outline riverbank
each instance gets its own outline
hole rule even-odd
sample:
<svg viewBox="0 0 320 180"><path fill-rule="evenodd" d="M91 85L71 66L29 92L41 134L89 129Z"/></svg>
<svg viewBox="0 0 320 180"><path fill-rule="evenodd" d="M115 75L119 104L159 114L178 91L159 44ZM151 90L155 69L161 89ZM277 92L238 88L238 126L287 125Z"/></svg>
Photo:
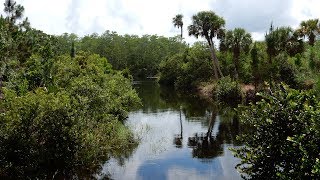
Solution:
<svg viewBox="0 0 320 180"><path fill-rule="evenodd" d="M217 83L215 82L202 82L201 84L200 82L196 89L196 92L201 98L212 101L215 99L215 92L217 88ZM255 92L255 88L254 85L250 84L245 84L241 83L240 86L242 97L247 97L247 95L253 93L251 92Z"/></svg>

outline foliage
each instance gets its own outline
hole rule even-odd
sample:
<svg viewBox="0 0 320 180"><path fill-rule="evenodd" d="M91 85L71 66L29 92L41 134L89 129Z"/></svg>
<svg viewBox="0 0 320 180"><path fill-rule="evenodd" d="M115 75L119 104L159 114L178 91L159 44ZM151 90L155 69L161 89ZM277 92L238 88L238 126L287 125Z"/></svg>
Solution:
<svg viewBox="0 0 320 180"><path fill-rule="evenodd" d="M34 87L32 91L26 93L25 95L19 96L12 90L5 90L4 99L0 102L2 113L0 118L1 128L1 148L3 156L1 161L5 162L0 167L1 176L24 176L26 173L33 177L38 177L39 167L45 167L49 174L57 171L62 173L64 169L80 168L73 165L78 164L85 167L95 166L99 163L101 159L106 159L108 155L115 154L123 148L129 147L134 142L130 133L121 123L126 117L129 109L137 105L138 97L131 87L130 81L126 79L119 73L112 70L110 65L105 58L101 58L97 55L80 54L73 59L69 56L58 57L55 61L50 71L52 77L51 88L40 88ZM40 61L36 61L36 66L32 65L25 71L30 74L31 80L27 79L29 83L37 83L36 79L43 77ZM21 160L25 163L19 164ZM25 151L30 148L32 151ZM41 69L34 69L36 67Z"/></svg>
<svg viewBox="0 0 320 180"><path fill-rule="evenodd" d="M218 82L215 92L217 99L221 102L236 104L240 103L242 99L242 95L241 90L239 85L236 81L232 81L232 80L228 75L227 77L221 78Z"/></svg>
<svg viewBox="0 0 320 180"><path fill-rule="evenodd" d="M312 91L301 91L285 88L281 85L279 89L272 93L261 95L263 99L259 102L246 107L242 107L240 120L247 125L251 126L251 132L245 134L240 137L245 146L235 150L235 156L242 159L241 163L237 166L240 171L245 174L244 178L253 179L259 179L267 177L271 179L317 179L320 177L319 164L320 151L318 146L320 143L320 132L319 121L320 119L319 102Z"/></svg>
<svg viewBox="0 0 320 180"><path fill-rule="evenodd" d="M115 32L106 31L106 32L100 35L94 34L89 35L79 38L74 34L65 34L55 37L58 39L59 49L59 55L70 54L70 48L74 41L74 45L78 51L83 51L98 54L103 57L107 58L112 65L117 70L122 70L128 68L134 77L135 78L142 78L150 76L155 76L158 72L160 62L178 53L183 52L187 45L181 41L179 37L168 38L154 35L144 35L141 37L134 35L120 35Z"/></svg>
<svg viewBox="0 0 320 180"><path fill-rule="evenodd" d="M208 47L205 44L197 43L191 48L187 50L182 54L179 54L170 58L166 61L162 62L160 70L161 74L160 83L164 84L168 84L175 85L176 89L182 90L186 91L195 89L198 83L202 82L207 81L211 78L212 67L209 53L207 50Z"/></svg>
<svg viewBox="0 0 320 180"><path fill-rule="evenodd" d="M319 33L320 28L319 27L319 19L310 19L306 21L302 21L300 24L300 26L297 30L298 35L301 37L305 38L307 36L309 41L309 45L314 46L316 38Z"/></svg>
<svg viewBox="0 0 320 180"><path fill-rule="evenodd" d="M288 27L281 27L274 30L272 25L271 25L269 33L268 32L265 36L265 40L267 45L267 52L269 56L269 62L272 63L272 58L278 55L282 52L286 52L291 56L293 56L304 51L303 39L299 39L298 34L294 33L293 32L292 28Z"/></svg>
<svg viewBox="0 0 320 180"><path fill-rule="evenodd" d="M173 22L172 20L174 27L177 27L181 29L181 40L183 37L183 19L182 21L183 15L182 14L178 14L173 18Z"/></svg>
<svg viewBox="0 0 320 180"><path fill-rule="evenodd" d="M0 58L1 62L0 77L1 92L0 105L0 177L6 179L30 179L65 178L70 179L86 170L90 175L98 168L101 162L113 155L117 155L125 149L131 152L136 143L130 132L123 123L130 109L140 104L136 92L132 88L130 79L124 77L123 73L112 69L112 65L105 59L96 54L80 52L72 53L73 58L69 55L71 46L67 47L68 53L62 56L55 54L64 51L63 46L59 47L60 39L31 28L25 21L20 24L11 18L17 18L23 16L17 12L24 9L9 0L5 2L8 7L8 18L0 17ZM76 44L78 39L74 38Z"/></svg>
<svg viewBox="0 0 320 180"><path fill-rule="evenodd" d="M176 55L171 57L167 60L162 62L160 65L160 70L161 74L159 82L162 84L174 85L174 84L179 76L180 76L182 70L181 67L183 63L183 56L182 54L178 54Z"/></svg>
<svg viewBox="0 0 320 180"><path fill-rule="evenodd" d="M212 59L213 61L213 65L214 75L215 79L219 79L218 72L220 76L223 76L222 71L221 73L219 62L217 58L214 46L213 38L216 38L221 39L224 31L225 20L217 15L212 11L202 11L197 13L197 14L192 16L192 24L188 26L189 35L193 35L197 38L200 36L205 38L207 40L211 54Z"/></svg>
<svg viewBox="0 0 320 180"><path fill-rule="evenodd" d="M224 37L221 41L220 46L220 50L228 50L232 52L233 53L233 57L234 69L235 78L238 79L239 75L240 67L240 55L242 51L248 53L250 49L250 44L251 46L252 40L251 35L241 28L235 28L234 30L230 30L225 33Z"/></svg>

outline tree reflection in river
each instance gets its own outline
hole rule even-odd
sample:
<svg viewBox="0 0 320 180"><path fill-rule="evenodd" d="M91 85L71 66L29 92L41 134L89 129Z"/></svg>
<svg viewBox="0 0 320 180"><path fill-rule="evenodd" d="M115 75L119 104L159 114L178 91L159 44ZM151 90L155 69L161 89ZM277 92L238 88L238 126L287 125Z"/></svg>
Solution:
<svg viewBox="0 0 320 180"><path fill-rule="evenodd" d="M223 154L223 149L221 146L223 142L219 135L220 134L216 135L215 136L216 132L213 132L213 128L219 126L220 122L219 117L217 117L217 112L215 108L214 108L212 112L208 126L208 131L205 133L195 133L194 136L188 138L188 146L192 148L193 149L192 153L193 157L200 158L213 158Z"/></svg>
<svg viewBox="0 0 320 180"><path fill-rule="evenodd" d="M209 121L208 126L208 131L204 133L205 132L197 132L192 136L188 138L188 147L192 148L192 155L194 158L205 159L211 159L223 155L224 150L223 148L223 144L235 144L242 145L236 140L236 136L240 133L240 127L239 122L236 115L233 110L229 109L221 116L218 114L219 110L215 105L209 118L208 116Z"/></svg>
<svg viewBox="0 0 320 180"><path fill-rule="evenodd" d="M161 86L153 81L143 81L139 84L134 85L143 103L143 107L134 111L130 112L129 117L126 123L134 133L141 140L133 155L124 161L124 164L112 159L103 166L103 170L101 174L110 174L110 177L114 179L175 179L241 179L235 168L239 162L228 149L235 147L241 144L236 141L236 135L242 132L243 128L239 124L236 118L236 114L233 109L223 105L217 105L198 98L186 93L180 93L169 87Z"/></svg>
<svg viewBox="0 0 320 180"><path fill-rule="evenodd" d="M174 144L175 144L177 148L182 148L183 146L182 142L183 138L183 132L182 117L181 112L182 110L182 106L180 106L179 116L180 124L180 134L175 134L174 140Z"/></svg>

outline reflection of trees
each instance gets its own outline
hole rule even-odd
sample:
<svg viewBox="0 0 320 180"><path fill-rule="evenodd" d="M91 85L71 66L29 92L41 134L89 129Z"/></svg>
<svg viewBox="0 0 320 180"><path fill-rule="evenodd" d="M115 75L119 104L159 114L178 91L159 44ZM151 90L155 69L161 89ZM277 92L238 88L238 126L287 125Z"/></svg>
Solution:
<svg viewBox="0 0 320 180"><path fill-rule="evenodd" d="M195 133L194 136L188 138L188 146L193 149L192 153L193 157L200 158L214 158L223 154L223 144L232 144L239 145L235 137L240 133L241 133L241 129L237 118L233 111L229 110L230 114L223 114L222 116L218 116L218 110L214 109L211 115L208 126L208 131L205 133ZM218 132L213 132L214 127L218 127Z"/></svg>
<svg viewBox="0 0 320 180"><path fill-rule="evenodd" d="M160 86L157 82L152 80L137 82L134 86L139 95L142 100L143 105L142 110L147 113L150 112L157 112L163 110L170 109L179 111L182 105L184 114L188 117L201 117L205 115L210 105L208 102L201 100L197 97L191 96L188 94L183 93L179 94L174 90L174 87L166 86Z"/></svg>
<svg viewBox="0 0 320 180"><path fill-rule="evenodd" d="M175 134L174 140L174 144L175 144L177 148L182 148L183 144L182 146L183 135L183 131L182 120L181 112L182 108L180 105L180 110L179 114L180 120L180 134Z"/></svg>
<svg viewBox="0 0 320 180"><path fill-rule="evenodd" d="M15 137L6 139L0 138L0 179L93 179L92 175L101 171L101 164L107 161L108 157L104 155L99 156L94 162L90 162L85 164L81 163L76 159L74 151L61 146L66 146L73 142L69 139L63 140L60 133L56 133L56 140L62 141L64 142L59 142L51 140L52 146L49 146L40 153L34 150L36 148L26 143L28 140ZM125 160L129 158L137 147L138 143L133 143L126 146L126 149L119 149L111 155L117 160L120 165L124 164ZM52 147L53 145L60 146L60 148Z"/></svg>
<svg viewBox="0 0 320 180"><path fill-rule="evenodd" d="M223 151L223 149L221 146L222 143L223 145L223 141L218 134L215 138L212 131L215 125L216 127L219 123L217 120L217 114L216 110L213 110L212 113L209 123L207 133L195 133L194 137L189 137L188 140L188 146L193 148L192 155L197 158L213 158L217 156L222 155Z"/></svg>
<svg viewBox="0 0 320 180"><path fill-rule="evenodd" d="M139 96L141 99L143 105L142 110L147 113L150 112L156 112L160 109L164 109L166 108L166 104L164 100L159 96L160 92L160 87L158 83L154 81L143 81L141 82L136 82L136 84L134 86L135 90L137 91Z"/></svg>
<svg viewBox="0 0 320 180"><path fill-rule="evenodd" d="M188 138L188 146L193 148L193 153L194 157L203 158L213 158L222 154L223 152L222 144L229 144L242 145L236 140L236 136L242 131L242 127L241 127L234 111L230 108L219 109L217 105L209 103L196 97L190 96L186 94L177 94L172 87L160 86L156 81L147 81L137 85L136 88L143 103L143 112L156 112L168 109L179 111L180 117L180 134L174 134L173 143L177 148L183 148L183 134L181 114L184 114L186 120L190 121L194 120L200 122L204 126L208 126L208 131L205 133L198 132L194 134L194 136ZM215 126L218 130L217 135L213 135L213 129ZM209 117L205 121L201 117ZM218 113L219 111L219 118L216 118Z"/></svg>

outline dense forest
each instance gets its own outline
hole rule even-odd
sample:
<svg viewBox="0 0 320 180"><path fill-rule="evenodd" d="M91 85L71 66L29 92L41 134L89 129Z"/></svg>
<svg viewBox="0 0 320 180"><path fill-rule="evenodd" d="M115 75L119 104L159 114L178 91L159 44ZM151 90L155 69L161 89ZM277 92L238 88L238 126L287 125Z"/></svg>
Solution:
<svg viewBox="0 0 320 180"><path fill-rule="evenodd" d="M183 15L179 14L172 19L173 25L181 30L181 34L175 37L166 37L154 35L121 35L111 31L106 31L102 34L93 34L80 37L75 34L50 35L33 28L30 24L28 18L24 18L24 7L11 0L5 0L4 7L5 15L0 16L0 85L1 89L0 112L0 178L36 178L45 179L55 177L71 177L84 171L95 171L103 161L113 156L120 158L125 154L130 154L138 142L127 127L123 123L131 109L140 105L140 100L132 86L132 80L157 77L160 84L173 86L178 91L194 94L203 92L214 101L228 104L232 102L241 121L251 127L249 132L238 137L245 145L241 148L232 150L242 161L236 168L247 178L257 179L267 177L274 179L289 179L320 178L320 105L319 101L320 89L320 43L317 39L320 33L320 24L318 18L301 22L300 27L296 29L289 27L275 27L271 24L265 35L265 41L254 41L249 32L240 27L230 30L224 28L226 23L224 19L211 11L201 11L193 16L191 25L187 26L188 35L204 39L191 45L185 42L183 36Z"/></svg>

